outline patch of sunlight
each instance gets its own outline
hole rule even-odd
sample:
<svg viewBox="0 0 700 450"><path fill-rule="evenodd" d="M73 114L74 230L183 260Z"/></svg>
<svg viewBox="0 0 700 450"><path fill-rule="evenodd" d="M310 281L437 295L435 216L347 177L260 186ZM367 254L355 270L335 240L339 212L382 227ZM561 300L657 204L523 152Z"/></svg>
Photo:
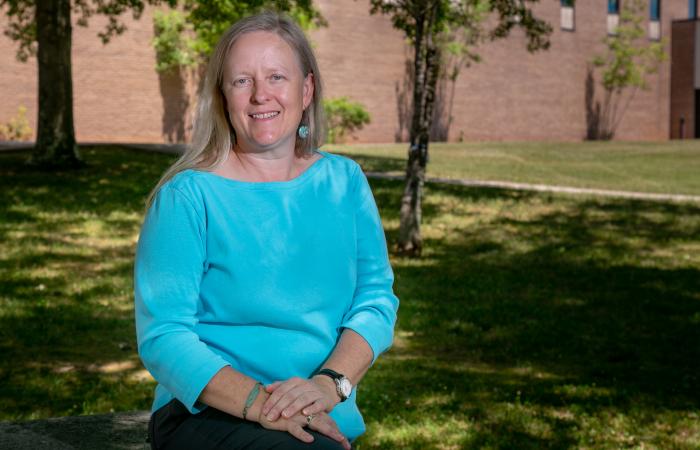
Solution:
<svg viewBox="0 0 700 450"><path fill-rule="evenodd" d="M643 426L636 420L633 417L617 412L605 410L599 410L596 415L592 416L588 415L580 415L579 422L580 436L579 440L589 444L580 448L645 448L644 443L639 438L646 434Z"/></svg>
<svg viewBox="0 0 700 450"><path fill-rule="evenodd" d="M699 416L696 411L637 411L633 410L625 414L613 411L604 410L599 412L594 416L583 415L580 419L580 428L582 437L591 444L589 448L623 448L700 448L700 425Z"/></svg>
<svg viewBox="0 0 700 450"><path fill-rule="evenodd" d="M72 232L81 232L90 237L96 237L101 235L104 230L104 222L99 218L95 218L93 217L80 222L80 223L70 227L65 231Z"/></svg>
<svg viewBox="0 0 700 450"><path fill-rule="evenodd" d="M559 396L567 398L570 400L596 399L609 398L613 396L613 390L608 388L600 387L594 383L589 385L576 385L568 384L554 387L554 393Z"/></svg>
<svg viewBox="0 0 700 450"><path fill-rule="evenodd" d="M666 423L676 421L675 425L669 433L671 436L671 440L680 448L684 447L696 448L700 448L700 415L696 412L688 412L679 419L674 419L673 414L668 413L665 419ZM657 422L656 425L663 425Z"/></svg>
<svg viewBox="0 0 700 450"><path fill-rule="evenodd" d="M436 265L439 261L435 258L431 258L429 255L432 249L428 248L424 248L424 255L420 258L411 258L397 257L391 259L392 266L397 267L428 267Z"/></svg>
<svg viewBox="0 0 700 450"><path fill-rule="evenodd" d="M58 366L54 368L53 367L53 372L58 374L62 374L74 371L76 370L76 367L72 364L62 364Z"/></svg>
<svg viewBox="0 0 700 450"><path fill-rule="evenodd" d="M155 381L151 374L145 369L135 371L134 373L128 375L127 380L131 382L140 383L151 382L155 382Z"/></svg>
<svg viewBox="0 0 700 450"><path fill-rule="evenodd" d="M551 425L545 416L544 418L537 407L524 403L520 403L519 395L514 403L504 403L494 404L490 409L488 416L488 421L500 427L502 427L542 439L550 439L555 435Z"/></svg>
<svg viewBox="0 0 700 450"><path fill-rule="evenodd" d="M670 268L677 268L684 267L695 268L700 262L700 245L695 245L686 243L683 245L678 245L674 246L670 245L663 247L656 246L646 251L645 254L647 258L655 258L660 259L669 265ZM661 262L662 261L658 261L657 264Z"/></svg>
<svg viewBox="0 0 700 450"><path fill-rule="evenodd" d="M421 398L420 404L424 406L438 406L447 405L454 401L455 397L454 393L450 393L448 394L433 394L425 396Z"/></svg>
<svg viewBox="0 0 700 450"><path fill-rule="evenodd" d="M397 330L394 336L392 347L398 350L403 350L408 347L408 343L415 334L413 331Z"/></svg>
<svg viewBox="0 0 700 450"><path fill-rule="evenodd" d="M548 408L546 413L551 417L557 420L568 422L573 422L577 419L573 412L568 409L552 408Z"/></svg>
<svg viewBox="0 0 700 450"><path fill-rule="evenodd" d="M31 268L24 269L22 274L32 279L52 279L61 277L64 272L63 267L67 263L63 262L64 263L53 263L42 266L38 266ZM42 291L46 289L46 286L42 283L35 285L36 290Z"/></svg>
<svg viewBox="0 0 700 450"><path fill-rule="evenodd" d="M9 229L6 235L8 239L7 238L7 243L8 243L14 240L21 240L26 238L30 234L26 231L21 229Z"/></svg>
<svg viewBox="0 0 700 450"><path fill-rule="evenodd" d="M409 446L413 443L429 442L439 449L444 450L458 450L467 439L469 434L475 430L474 424L465 420L452 417L445 420L434 420L430 418L426 418L416 423L402 423L394 425L370 423L368 427L368 433L373 441L383 444L387 444L392 448L404 448Z"/></svg>
<svg viewBox="0 0 700 450"><path fill-rule="evenodd" d="M137 212L129 211L130 212L120 210L111 211L107 216L107 220L111 220L132 221L138 224L142 218L142 214Z"/></svg>
<svg viewBox="0 0 700 450"><path fill-rule="evenodd" d="M481 375L496 375L501 376L506 375L510 375L512 379L509 384L515 385L520 383L523 378L534 378L540 380L558 380L562 378L561 376L530 366L506 367L495 366L484 364L468 363L464 362L458 365L460 369L466 372Z"/></svg>
<svg viewBox="0 0 700 450"><path fill-rule="evenodd" d="M95 364L90 364L87 368L88 371L93 372L97 372L107 374L122 372L136 368L138 364L134 361L115 361L99 365Z"/></svg>
<svg viewBox="0 0 700 450"><path fill-rule="evenodd" d="M382 218L382 222L385 232L389 233L393 232L397 232L400 228L400 221L397 219L388 219Z"/></svg>

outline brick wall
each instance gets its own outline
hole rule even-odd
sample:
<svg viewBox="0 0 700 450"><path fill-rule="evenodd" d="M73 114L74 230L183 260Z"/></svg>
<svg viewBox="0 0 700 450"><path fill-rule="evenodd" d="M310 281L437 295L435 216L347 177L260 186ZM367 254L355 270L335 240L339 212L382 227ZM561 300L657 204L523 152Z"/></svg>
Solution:
<svg viewBox="0 0 700 450"><path fill-rule="evenodd" d="M606 32L606 0L579 1L576 10L576 30L572 32L559 30L559 1L545 0L538 5L537 12L554 26L550 51L528 54L523 35L516 31L509 38L484 45L480 50L484 62L462 70L451 97L452 86L447 86L442 103L453 103L452 122L447 133L450 140L580 140L585 136L587 127L586 90L589 63L594 55L603 52L602 40ZM139 21L125 18L129 30L104 47L96 35L106 22L98 17L91 19L90 28L74 27L73 64L75 122L77 138L81 141L162 142L187 139L193 87L191 80L159 75L155 70L155 53L151 45L153 37L152 9L147 9ZM391 27L389 17L369 16L369 3L365 1L337 0L317 0L317 4L329 22L329 27L314 31L311 36L321 67L326 95L330 97L347 96L364 104L372 115L372 122L350 140L358 142L393 142L402 132L401 95L405 93L406 62L411 55L402 35ZM649 91L638 91L624 116L617 133L618 139L651 140L668 139L670 132L670 65L667 61L660 73L651 78ZM31 126L35 128L36 104L36 66L34 60L24 64L15 61L15 43L0 35L0 121L4 122L14 115L19 105L27 106ZM667 0L662 3L662 34L670 41L670 20L687 18L687 0ZM5 28L6 20L0 17L0 28ZM597 96L601 88L594 84Z"/></svg>

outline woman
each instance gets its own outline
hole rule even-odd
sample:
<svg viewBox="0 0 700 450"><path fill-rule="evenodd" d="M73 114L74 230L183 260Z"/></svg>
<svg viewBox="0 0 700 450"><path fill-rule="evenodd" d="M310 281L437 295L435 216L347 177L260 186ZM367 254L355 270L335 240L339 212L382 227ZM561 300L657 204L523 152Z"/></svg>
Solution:
<svg viewBox="0 0 700 450"><path fill-rule="evenodd" d="M301 30L289 20L269 12L241 20L224 33L210 61L198 107L192 147L167 171L153 192L139 240L135 263L136 322L140 357L157 382L149 433L152 448L346 449L366 429L355 402L356 387L371 364L391 345L398 301L392 291L393 278L379 215L368 182L357 164L346 158L316 150L323 142L321 79L315 58Z"/></svg>

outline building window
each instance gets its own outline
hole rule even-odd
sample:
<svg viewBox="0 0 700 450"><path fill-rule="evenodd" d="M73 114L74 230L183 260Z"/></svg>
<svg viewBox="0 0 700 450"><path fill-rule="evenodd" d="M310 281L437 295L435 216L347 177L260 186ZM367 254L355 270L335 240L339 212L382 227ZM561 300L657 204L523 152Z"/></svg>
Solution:
<svg viewBox="0 0 700 450"><path fill-rule="evenodd" d="M617 35L617 28L619 23L619 19L620 5L621 0L608 0L607 28L608 35Z"/></svg>
<svg viewBox="0 0 700 450"><path fill-rule="evenodd" d="M574 0L561 0L560 25L562 30L573 31L575 30Z"/></svg>
<svg viewBox="0 0 700 450"><path fill-rule="evenodd" d="M661 38L660 19L660 6L661 0L650 0L650 16L649 27L648 31L649 39L655 40L659 40Z"/></svg>
<svg viewBox="0 0 700 450"><path fill-rule="evenodd" d="M698 16L698 1L696 0L689 0L688 4L689 18L692 19L696 19Z"/></svg>

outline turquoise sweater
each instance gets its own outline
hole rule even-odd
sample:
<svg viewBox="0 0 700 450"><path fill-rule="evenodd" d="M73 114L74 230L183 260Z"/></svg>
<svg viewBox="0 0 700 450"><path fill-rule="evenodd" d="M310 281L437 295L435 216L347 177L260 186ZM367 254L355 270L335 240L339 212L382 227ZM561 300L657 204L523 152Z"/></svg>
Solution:
<svg viewBox="0 0 700 450"><path fill-rule="evenodd" d="M227 365L266 384L295 376L309 377L321 366L333 350L343 328L350 328L362 336L373 350L374 359L391 345L399 299L392 292L393 276L380 217L366 177L353 160L321 151L322 157L295 179L282 182L245 182L228 179L206 171L185 170L161 187L146 215L138 242L135 264L135 311L139 354L145 366L157 381L153 412L175 397L195 414L206 406L197 401L202 389L219 370ZM353 392L348 401L338 404L331 414L342 432L351 440L366 430Z"/></svg>

